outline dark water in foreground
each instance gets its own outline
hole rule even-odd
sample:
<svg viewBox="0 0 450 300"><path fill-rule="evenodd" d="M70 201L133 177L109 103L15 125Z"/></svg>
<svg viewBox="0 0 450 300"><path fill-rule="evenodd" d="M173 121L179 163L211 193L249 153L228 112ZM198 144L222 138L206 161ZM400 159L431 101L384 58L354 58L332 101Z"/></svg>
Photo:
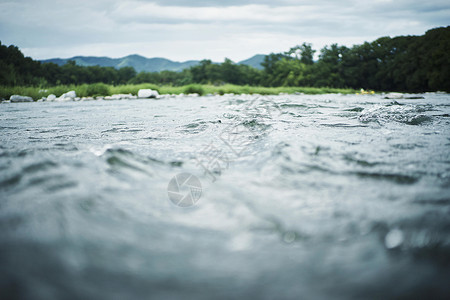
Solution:
<svg viewBox="0 0 450 300"><path fill-rule="evenodd" d="M445 298L450 291L450 96L445 94L424 94L425 99L392 101L378 96L232 96L151 100L0 104L0 289L5 298L44 299L181 299L292 299L355 298L378 299L423 297ZM187 208L178 207L169 200L167 188L172 177L183 172L197 176L202 185L202 194L197 204Z"/></svg>

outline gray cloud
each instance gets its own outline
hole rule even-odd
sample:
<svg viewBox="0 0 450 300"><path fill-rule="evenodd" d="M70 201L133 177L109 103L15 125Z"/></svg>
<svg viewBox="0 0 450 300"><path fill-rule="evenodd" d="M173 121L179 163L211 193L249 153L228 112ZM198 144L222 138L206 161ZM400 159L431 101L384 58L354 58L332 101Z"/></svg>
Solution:
<svg viewBox="0 0 450 300"><path fill-rule="evenodd" d="M328 0L302 1L284 0L280 1L252 0L243 1L231 0L227 1L143 0L126 1L112 0L95 0L89 1L69 0L57 2L50 0L33 1L29 0L0 1L0 39L3 44L14 44L23 49L25 53L36 58L63 57L75 55L106 55L116 57L133 53L149 56L163 56L177 60L209 58L220 60L225 56L237 60L246 58L254 54L282 51L302 42L312 42L316 50L327 44L336 43L349 45L388 35L422 34L429 28L450 25L450 2L438 0L429 2L414 0L375 0L368 2L361 0L343 0L338 2Z"/></svg>
<svg viewBox="0 0 450 300"><path fill-rule="evenodd" d="M282 6L291 6L301 4L309 3L312 1L292 0L279 0L279 1L261 0L200 0L193 1L187 0L158 0L154 1L150 0L139 0L140 2L155 3L162 6L171 6L194 7L219 7L238 6L255 5ZM320 0L320 2L333 2L330 0Z"/></svg>

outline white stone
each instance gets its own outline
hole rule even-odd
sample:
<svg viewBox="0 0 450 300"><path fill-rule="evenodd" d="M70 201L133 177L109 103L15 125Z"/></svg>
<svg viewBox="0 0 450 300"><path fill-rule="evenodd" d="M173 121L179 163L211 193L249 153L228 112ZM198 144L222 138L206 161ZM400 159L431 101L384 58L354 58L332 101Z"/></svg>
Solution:
<svg viewBox="0 0 450 300"><path fill-rule="evenodd" d="M66 93L65 93L60 96L60 98L76 98L76 94L75 91L70 91Z"/></svg>
<svg viewBox="0 0 450 300"><path fill-rule="evenodd" d="M114 94L110 96L107 96L103 99L108 100L115 100L128 99L132 99L134 96L131 94Z"/></svg>
<svg viewBox="0 0 450 300"><path fill-rule="evenodd" d="M69 92L62 94L58 99L57 97L56 101L60 101L62 102L67 101L71 101L75 100L76 96L76 92L74 91L69 91Z"/></svg>
<svg viewBox="0 0 450 300"><path fill-rule="evenodd" d="M397 93L393 92L392 93L388 93L385 98L386 99L401 99L405 96L401 93Z"/></svg>
<svg viewBox="0 0 450 300"><path fill-rule="evenodd" d="M55 96L57 95L51 94L47 96L46 101L55 101L57 97Z"/></svg>
<svg viewBox="0 0 450 300"><path fill-rule="evenodd" d="M76 98L77 96L76 97L76 92L74 91L70 91L64 94L65 98Z"/></svg>
<svg viewBox="0 0 450 300"><path fill-rule="evenodd" d="M140 89L138 92L138 98L155 98L159 97L159 93L155 90L147 89Z"/></svg>
<svg viewBox="0 0 450 300"><path fill-rule="evenodd" d="M11 95L10 100L12 102L33 102L33 99L31 97L18 95Z"/></svg>

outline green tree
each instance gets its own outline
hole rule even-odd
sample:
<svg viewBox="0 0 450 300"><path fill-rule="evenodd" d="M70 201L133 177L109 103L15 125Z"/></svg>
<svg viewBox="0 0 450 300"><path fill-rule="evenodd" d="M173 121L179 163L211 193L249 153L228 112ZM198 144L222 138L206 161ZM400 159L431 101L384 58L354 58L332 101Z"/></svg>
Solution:
<svg viewBox="0 0 450 300"><path fill-rule="evenodd" d="M118 70L118 83L120 84L124 84L126 83L134 77L135 77L137 73L136 74L135 68L127 66L129 67L123 67Z"/></svg>

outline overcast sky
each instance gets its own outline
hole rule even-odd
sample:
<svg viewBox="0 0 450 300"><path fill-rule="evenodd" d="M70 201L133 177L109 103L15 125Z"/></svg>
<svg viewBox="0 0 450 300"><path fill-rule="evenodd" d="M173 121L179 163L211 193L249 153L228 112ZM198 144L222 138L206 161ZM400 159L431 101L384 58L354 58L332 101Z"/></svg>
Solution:
<svg viewBox="0 0 450 300"><path fill-rule="evenodd" d="M26 55L38 59L59 57L66 58L78 55L121 57L131 54L138 54L148 57L163 57L179 61L208 58L218 62L227 57L236 62L259 53L264 54L286 51L293 46L306 42L312 43L317 51L325 45L336 43L349 46L372 40L382 36L419 35L432 28L450 25L450 0L321 0L307 1L284 0L278 1L258 0L133 0L0 0L0 40L2 44L18 46Z"/></svg>

